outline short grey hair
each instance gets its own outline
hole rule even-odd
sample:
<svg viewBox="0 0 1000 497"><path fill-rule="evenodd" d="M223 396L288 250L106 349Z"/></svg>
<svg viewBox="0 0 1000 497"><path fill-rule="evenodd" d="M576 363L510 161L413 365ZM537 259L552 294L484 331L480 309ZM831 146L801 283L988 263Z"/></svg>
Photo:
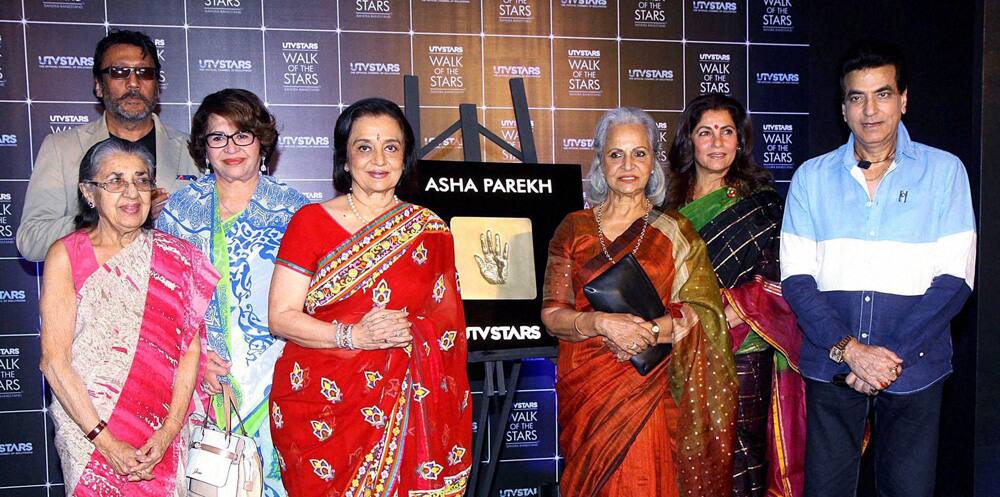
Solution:
<svg viewBox="0 0 1000 497"><path fill-rule="evenodd" d="M597 124L593 145L594 155L587 178L589 184L588 197L592 203L599 204L606 200L609 190L605 177L605 169L603 159L603 153L609 133L612 127L625 124L640 124L645 128L651 147L650 153L654 161L653 171L645 189L645 195L653 205L660 205L664 200L666 193L666 177L664 171L666 166L660 159L658 152L660 143L657 125L654 119L647 113L640 109L632 107L620 107L603 113Z"/></svg>
<svg viewBox="0 0 1000 497"><path fill-rule="evenodd" d="M115 138L110 138L95 144L84 158L80 172L80 182L93 180L103 164L110 156L121 154L136 156L146 165L149 176L153 174L155 159L145 147L135 142L129 142Z"/></svg>

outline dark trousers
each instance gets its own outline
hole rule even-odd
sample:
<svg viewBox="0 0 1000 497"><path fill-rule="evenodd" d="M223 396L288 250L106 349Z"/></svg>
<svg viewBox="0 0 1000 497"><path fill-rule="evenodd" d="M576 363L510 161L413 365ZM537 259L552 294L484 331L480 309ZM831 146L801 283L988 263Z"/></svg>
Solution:
<svg viewBox="0 0 1000 497"><path fill-rule="evenodd" d="M851 497L856 495L864 429L869 413L874 410L871 444L868 449L874 451L875 480L878 497L932 497L934 490L941 402L943 381L916 393L901 395L882 393L876 396L863 395L850 388L806 379L807 428L805 474L805 497Z"/></svg>

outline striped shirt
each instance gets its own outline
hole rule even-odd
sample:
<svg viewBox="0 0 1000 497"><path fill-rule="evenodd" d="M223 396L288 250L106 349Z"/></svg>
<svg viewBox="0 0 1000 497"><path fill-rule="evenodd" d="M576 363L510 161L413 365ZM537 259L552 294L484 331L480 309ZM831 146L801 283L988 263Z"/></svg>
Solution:
<svg viewBox="0 0 1000 497"><path fill-rule="evenodd" d="M794 174L787 197L782 227L780 260L783 294L796 314L805 337L801 352L801 374L813 380L828 382L837 374L849 372L849 366L829 360L829 350L848 334L864 344L884 346L903 359L903 374L886 390L891 393L909 393L924 389L952 372L950 323L972 291L975 266L976 235L969 183L963 163L952 154L912 141L903 123L899 123L896 156L870 201L862 171L856 165L853 134L846 144L833 151L805 162Z"/></svg>

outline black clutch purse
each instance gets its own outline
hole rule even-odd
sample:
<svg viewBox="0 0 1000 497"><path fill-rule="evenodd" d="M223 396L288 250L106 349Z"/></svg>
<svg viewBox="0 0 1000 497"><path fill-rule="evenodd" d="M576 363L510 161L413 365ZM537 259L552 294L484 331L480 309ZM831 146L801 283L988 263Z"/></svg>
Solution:
<svg viewBox="0 0 1000 497"><path fill-rule="evenodd" d="M607 270L599 275L584 286L584 294L595 310L604 312L627 313L649 320L661 317L665 314L666 310L656 290L648 276L633 255L630 253ZM672 349L672 344L658 344L637 355L631 357L630 361L640 375L646 375L668 356Z"/></svg>

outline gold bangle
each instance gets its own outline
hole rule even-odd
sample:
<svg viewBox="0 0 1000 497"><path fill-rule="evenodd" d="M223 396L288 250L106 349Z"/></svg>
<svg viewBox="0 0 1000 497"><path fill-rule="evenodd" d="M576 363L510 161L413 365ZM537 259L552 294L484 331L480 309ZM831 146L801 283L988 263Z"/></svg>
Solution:
<svg viewBox="0 0 1000 497"><path fill-rule="evenodd" d="M585 336L583 332L579 329L578 323L579 319L586 313L580 311L574 319L573 323L573 327L575 331L578 335Z"/></svg>

